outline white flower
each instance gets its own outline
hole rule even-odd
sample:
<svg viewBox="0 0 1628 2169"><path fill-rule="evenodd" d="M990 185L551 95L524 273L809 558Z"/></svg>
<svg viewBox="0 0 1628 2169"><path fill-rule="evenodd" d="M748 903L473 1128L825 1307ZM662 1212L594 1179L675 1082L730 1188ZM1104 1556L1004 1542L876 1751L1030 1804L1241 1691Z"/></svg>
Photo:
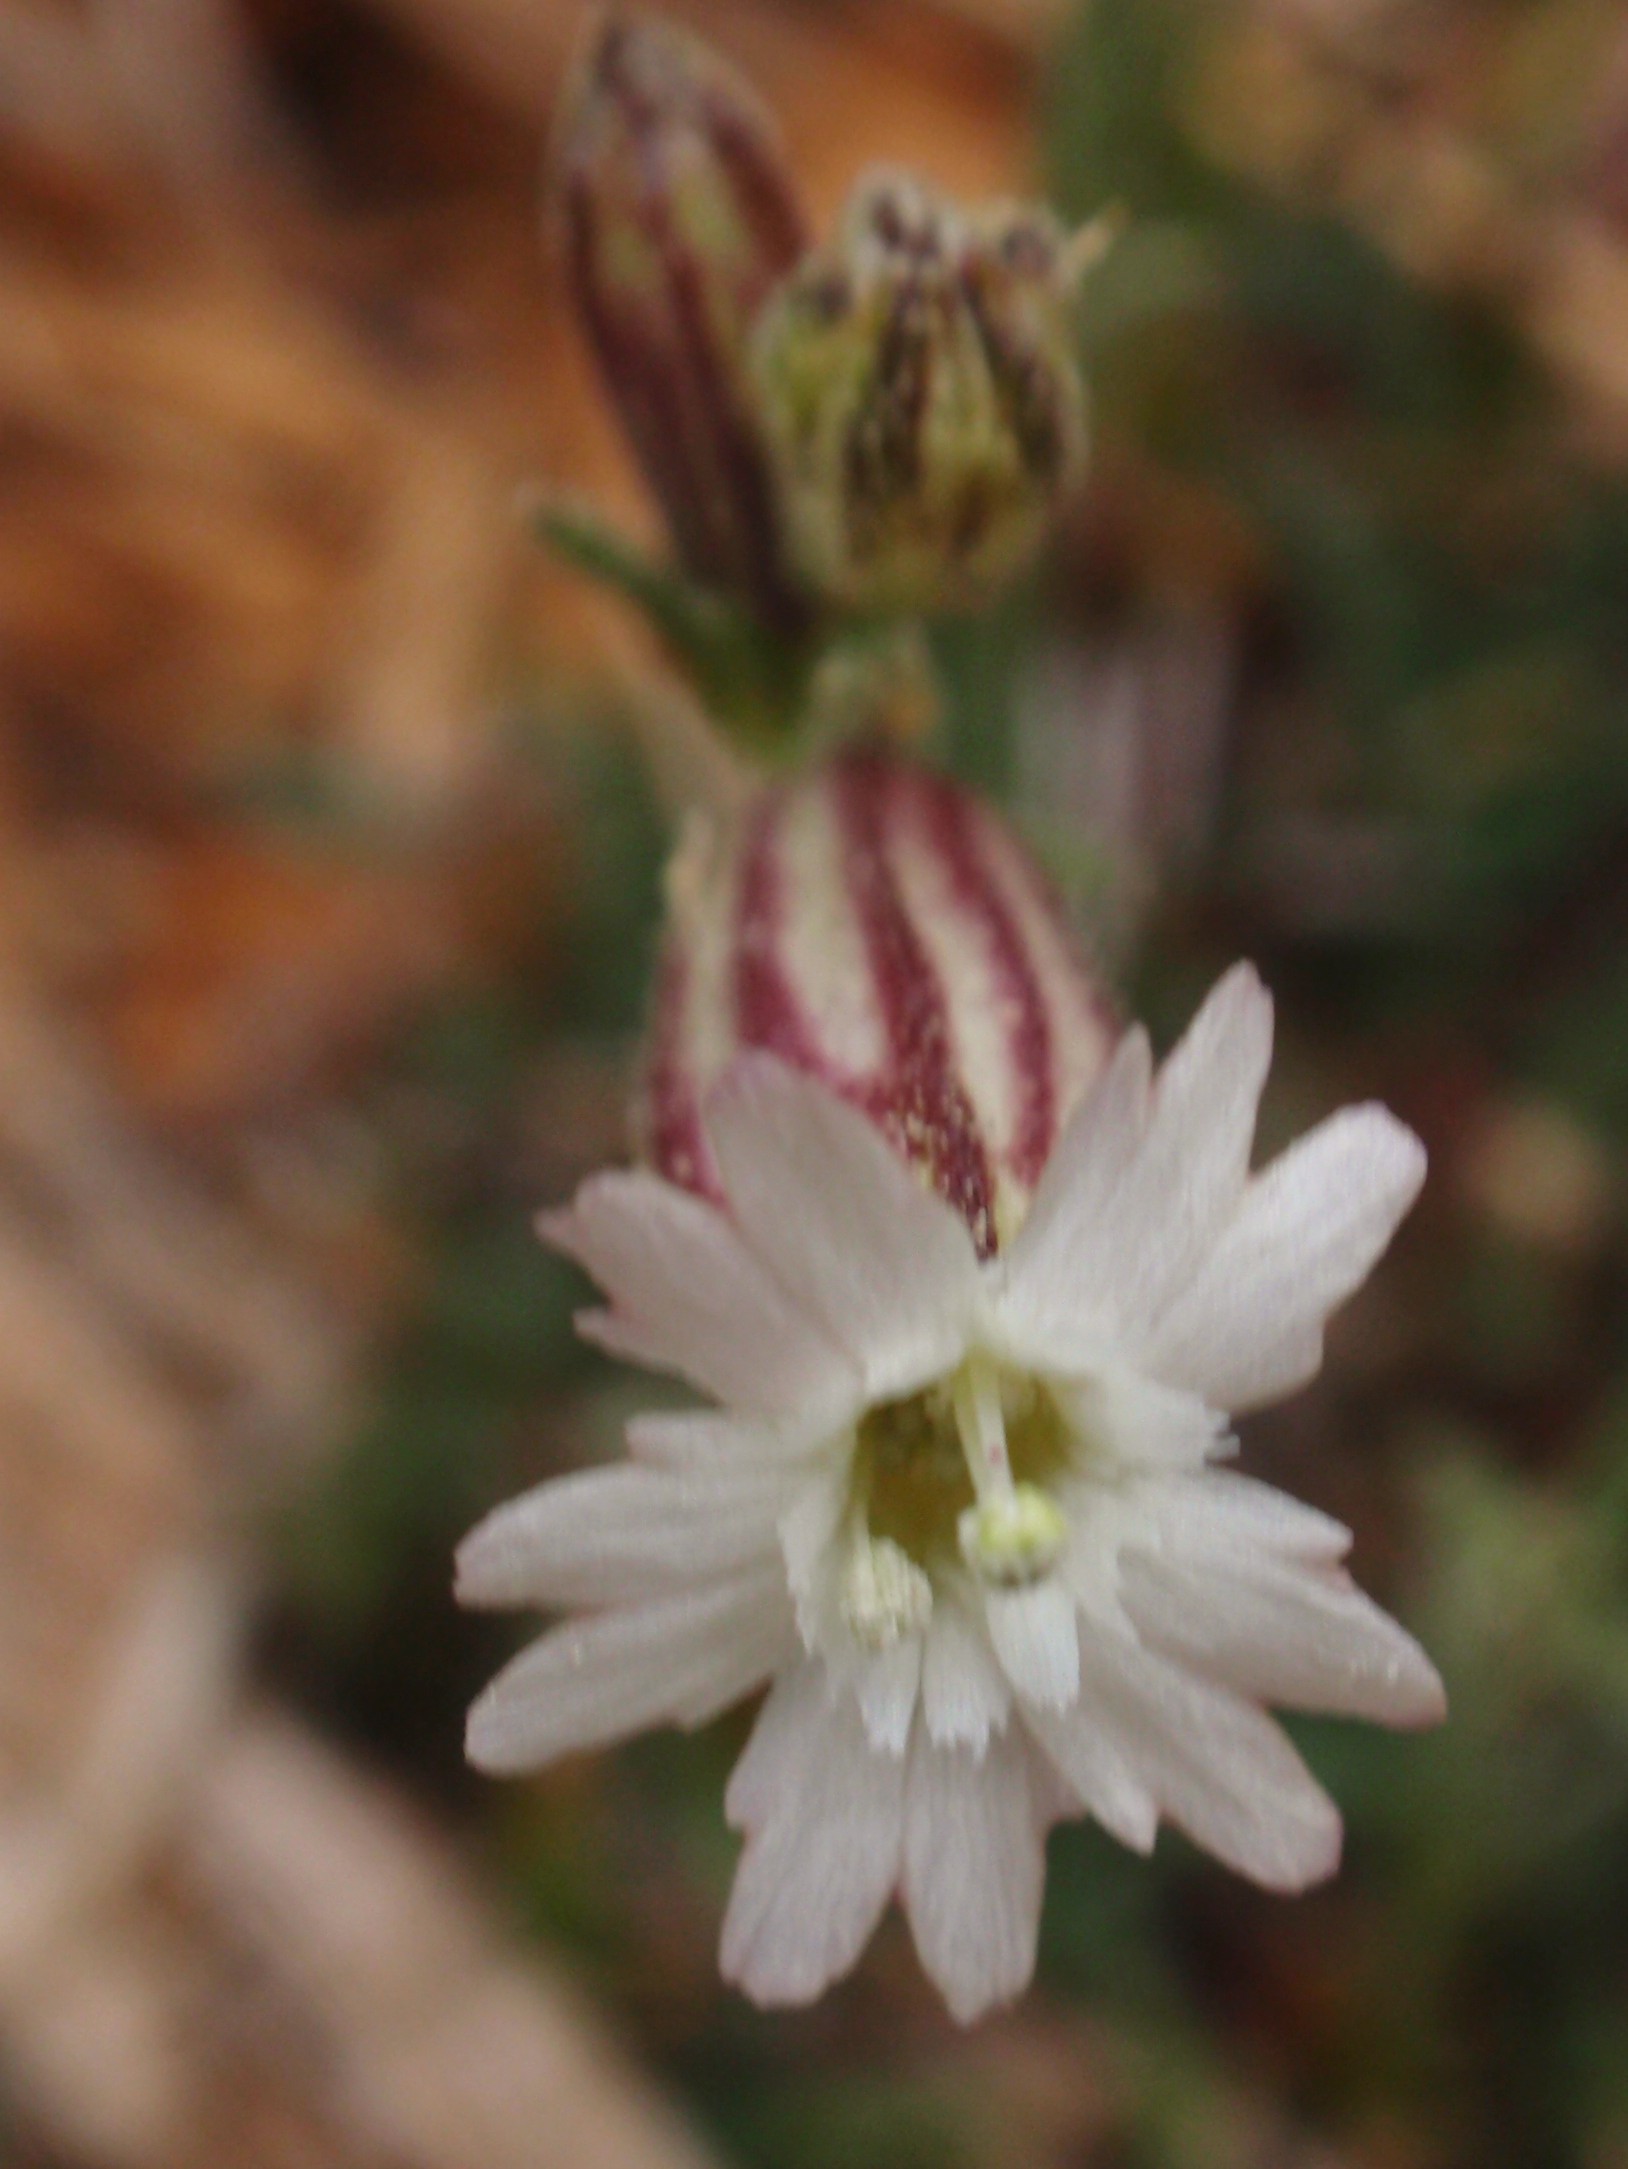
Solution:
<svg viewBox="0 0 1628 2169"><path fill-rule="evenodd" d="M1230 1450L1226 1418L1292 1392L1319 1368L1325 1319L1365 1278L1421 1184L1425 1155L1413 1135L1375 1104L1338 1112L1260 1173L1248 1172L1252 1133L1271 1043L1271 1005L1251 968L1224 978L1155 1080L1144 1033L1129 1031L1062 1133L1014 1241L980 1260L968 1226L864 1117L821 1083L761 1054L738 1057L705 1109L724 1206L642 1171L597 1175L546 1232L592 1272L611 1300L580 1322L591 1339L636 1363L681 1375L720 1406L634 1420L630 1462L550 1481L487 1519L460 1551L460 1594L473 1603L575 1609L502 1672L471 1712L469 1754L486 1771L515 1772L663 1721L695 1726L773 1679L726 1796L728 1819L747 1836L723 1932L723 1971L763 2004L808 2001L853 1964L892 1894L900 1893L924 1965L963 2022L1021 1990L1033 1969L1047 1827L1084 1812L1145 1853L1162 1817L1257 1883L1294 1892L1334 1871L1340 1818L1262 1703L1423 1725L1444 1714L1441 1682L1416 1643L1357 1590L1339 1563L1351 1540L1340 1524L1216 1463Z"/></svg>

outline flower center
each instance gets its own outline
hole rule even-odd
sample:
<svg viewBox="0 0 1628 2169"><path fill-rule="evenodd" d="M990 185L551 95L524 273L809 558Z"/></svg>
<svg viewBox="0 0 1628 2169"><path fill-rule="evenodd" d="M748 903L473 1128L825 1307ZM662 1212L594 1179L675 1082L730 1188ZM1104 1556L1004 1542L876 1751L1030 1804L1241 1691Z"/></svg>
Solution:
<svg viewBox="0 0 1628 2169"><path fill-rule="evenodd" d="M889 1576L905 1563L926 1578L964 1561L981 1580L1000 1586L1024 1585L1049 1571L1066 1539L1067 1524L1050 1488L1074 1459L1074 1433L1045 1384L976 1354L945 1379L911 1396L871 1408L859 1423L852 1481L853 1520L867 1554L882 1548ZM915 1610L923 1593L913 1580Z"/></svg>

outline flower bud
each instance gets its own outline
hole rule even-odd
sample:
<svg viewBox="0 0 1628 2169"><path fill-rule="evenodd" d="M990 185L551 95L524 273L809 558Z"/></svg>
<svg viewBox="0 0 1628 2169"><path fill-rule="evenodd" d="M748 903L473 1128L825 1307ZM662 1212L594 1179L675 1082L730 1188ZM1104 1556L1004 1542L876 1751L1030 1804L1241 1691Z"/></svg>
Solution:
<svg viewBox="0 0 1628 2169"><path fill-rule="evenodd" d="M907 175L882 174L860 184L835 244L805 258L764 311L754 338L753 362L784 509L801 570L813 586L843 604L882 611L957 608L985 597L1030 557L1085 456L1085 398L1068 316L1077 261L1057 223L1042 209L1005 206L965 214Z"/></svg>
<svg viewBox="0 0 1628 2169"><path fill-rule="evenodd" d="M740 1051L762 1049L824 1081L864 1113L966 1219L981 1255L991 1255L1016 1229L1063 1124L1112 1047L1116 1029L1107 1000L1081 961L1038 869L991 808L938 774L885 749L850 747L819 767L768 785L731 816L693 816L669 873L666 928L635 1121L643 1151L663 1175L713 1198L722 1195L703 1120L707 1094Z"/></svg>
<svg viewBox="0 0 1628 2169"><path fill-rule="evenodd" d="M783 624L798 611L785 578L766 456L753 413L746 354L749 329L767 293L805 251L805 224L772 121L744 83L697 40L652 19L616 17L602 25L585 56L561 119L561 156L572 281L600 366L649 481L659 497L684 567L696 581L740 593L770 624Z"/></svg>

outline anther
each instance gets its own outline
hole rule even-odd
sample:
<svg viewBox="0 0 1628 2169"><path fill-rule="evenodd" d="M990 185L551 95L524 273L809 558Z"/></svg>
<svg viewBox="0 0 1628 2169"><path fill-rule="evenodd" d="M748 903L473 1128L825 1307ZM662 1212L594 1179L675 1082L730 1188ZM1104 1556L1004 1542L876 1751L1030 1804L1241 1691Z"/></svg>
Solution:
<svg viewBox="0 0 1628 2169"><path fill-rule="evenodd" d="M931 1617L933 1602L931 1585L926 1574L894 1540L861 1531L855 1535L843 1571L839 1603L844 1620L858 1643L875 1653L891 1647L905 1636L923 1631Z"/></svg>

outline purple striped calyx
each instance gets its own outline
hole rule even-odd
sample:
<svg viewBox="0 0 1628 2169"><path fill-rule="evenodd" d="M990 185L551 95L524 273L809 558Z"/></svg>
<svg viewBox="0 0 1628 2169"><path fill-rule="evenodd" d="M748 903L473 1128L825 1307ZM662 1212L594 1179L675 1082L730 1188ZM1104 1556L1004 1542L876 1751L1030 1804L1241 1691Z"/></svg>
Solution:
<svg viewBox="0 0 1628 2169"><path fill-rule="evenodd" d="M936 772L880 748L860 747L766 786L730 816L694 815L669 872L666 929L635 1116L642 1151L665 1177L716 1200L723 1196L702 1116L709 1094L740 1052L760 1049L821 1080L866 1115L967 1222L980 1256L991 1255L1014 1234L1064 1123L1111 1050L1117 1031L1101 987L1082 962L1041 875L1015 836L989 807Z"/></svg>
<svg viewBox="0 0 1628 2169"><path fill-rule="evenodd" d="M684 570L695 582L739 596L771 627L800 623L801 607L784 570L779 521L746 362L750 328L767 295L808 246L805 219L771 117L742 80L702 43L651 17L616 15L597 29L578 69L558 126L571 281L599 366L644 472L660 501Z"/></svg>

